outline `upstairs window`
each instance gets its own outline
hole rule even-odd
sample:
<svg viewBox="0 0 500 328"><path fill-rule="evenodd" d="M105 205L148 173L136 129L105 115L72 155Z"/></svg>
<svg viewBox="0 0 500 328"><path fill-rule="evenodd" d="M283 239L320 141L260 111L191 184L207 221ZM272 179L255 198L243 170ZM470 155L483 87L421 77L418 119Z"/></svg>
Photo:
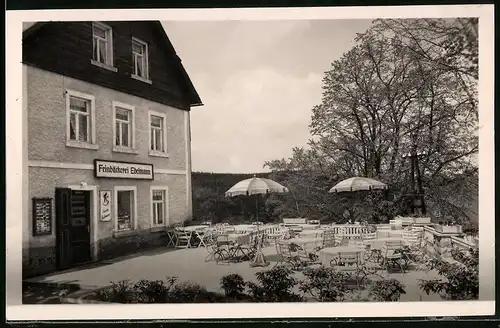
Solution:
<svg viewBox="0 0 500 328"><path fill-rule="evenodd" d="M149 80L149 74L148 51L148 47L147 43L136 38L132 38L132 55L133 71L132 76L140 78L145 80Z"/></svg>
<svg viewBox="0 0 500 328"><path fill-rule="evenodd" d="M117 101L113 101L114 123L113 133L114 135L114 144L113 151L122 151L129 152L128 150L135 150L135 108L134 106L123 103Z"/></svg>
<svg viewBox="0 0 500 328"><path fill-rule="evenodd" d="M67 146L83 147L87 148L90 146L95 146L96 139L95 128L95 106L94 104L95 100L94 96L81 93L76 91L66 90L67 129Z"/></svg>
<svg viewBox="0 0 500 328"><path fill-rule="evenodd" d="M158 156L167 157L167 144L166 131L167 133L166 124L166 116L165 114L152 111L149 112L150 134L150 148L149 155L154 156Z"/></svg>
<svg viewBox="0 0 500 328"><path fill-rule="evenodd" d="M99 64L112 67L113 65L113 50L112 31L111 27L99 22L92 22L93 42L93 62Z"/></svg>
<svg viewBox="0 0 500 328"><path fill-rule="evenodd" d="M91 118L90 113L90 100L77 97L73 96L70 96L70 140L73 140L81 142L90 142L90 122Z"/></svg>
<svg viewBox="0 0 500 328"><path fill-rule="evenodd" d="M116 123L116 139L115 146L130 147L131 145L131 121L132 111L126 109L120 108L116 108L116 117L115 115Z"/></svg>
<svg viewBox="0 0 500 328"><path fill-rule="evenodd" d="M164 150L163 137L164 129L164 125L163 118L161 117L152 115L151 118L151 150L161 152L165 151Z"/></svg>

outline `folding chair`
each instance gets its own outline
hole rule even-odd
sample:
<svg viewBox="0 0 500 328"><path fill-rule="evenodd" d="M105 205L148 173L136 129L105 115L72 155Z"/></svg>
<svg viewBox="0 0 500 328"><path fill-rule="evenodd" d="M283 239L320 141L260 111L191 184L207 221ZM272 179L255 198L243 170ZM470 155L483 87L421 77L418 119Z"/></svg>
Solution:
<svg viewBox="0 0 500 328"><path fill-rule="evenodd" d="M206 243L206 239L212 232L211 230L203 228L204 229L198 229L194 231L195 235L197 238L199 242L197 246L198 247L207 247Z"/></svg>
<svg viewBox="0 0 500 328"><path fill-rule="evenodd" d="M219 244L219 237L216 233L212 233L207 235L206 242L208 254L206 258L205 257L205 262L212 260L215 260L216 264L220 263L224 263L225 260L229 258L229 253L226 246Z"/></svg>
<svg viewBox="0 0 500 328"><path fill-rule="evenodd" d="M333 229L328 229L323 232L323 236L322 237L323 239L321 248L333 247L336 245L336 241L335 234Z"/></svg>
<svg viewBox="0 0 500 328"><path fill-rule="evenodd" d="M166 247L169 247L171 244L174 248L175 246L175 233L174 228L170 228L165 231L168 241Z"/></svg>
<svg viewBox="0 0 500 328"><path fill-rule="evenodd" d="M192 235L190 231L181 230L181 228L175 228L175 235L176 241L175 248L187 248L191 247L191 239Z"/></svg>
<svg viewBox="0 0 500 328"><path fill-rule="evenodd" d="M341 252L330 261L330 266L336 270L345 274L350 278L355 280L357 286L359 287L362 283L365 278L370 274L375 273L375 271L371 271L367 270L363 262L362 264L361 252Z"/></svg>
<svg viewBox="0 0 500 328"><path fill-rule="evenodd" d="M404 244L400 241L386 241L383 246L381 251L383 258L383 263L388 271L391 265L393 267L397 266L400 270L400 271L404 273L405 269L401 262L404 258L403 249Z"/></svg>

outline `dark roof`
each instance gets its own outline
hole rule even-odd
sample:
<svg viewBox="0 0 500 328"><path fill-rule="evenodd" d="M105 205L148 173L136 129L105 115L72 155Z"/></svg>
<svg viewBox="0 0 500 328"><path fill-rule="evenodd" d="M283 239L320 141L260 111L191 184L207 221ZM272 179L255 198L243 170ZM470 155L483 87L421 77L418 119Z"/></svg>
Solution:
<svg viewBox="0 0 500 328"><path fill-rule="evenodd" d="M183 85L186 89L190 100L190 105L193 107L198 106L202 106L203 104L200 97L197 92L187 72L184 67L180 58L177 54L160 21L152 22L155 27L164 37L166 46L175 56L176 60L175 62L180 74L178 75L181 77ZM48 23L46 22L39 22L35 23L23 23L23 39L29 35L33 33Z"/></svg>

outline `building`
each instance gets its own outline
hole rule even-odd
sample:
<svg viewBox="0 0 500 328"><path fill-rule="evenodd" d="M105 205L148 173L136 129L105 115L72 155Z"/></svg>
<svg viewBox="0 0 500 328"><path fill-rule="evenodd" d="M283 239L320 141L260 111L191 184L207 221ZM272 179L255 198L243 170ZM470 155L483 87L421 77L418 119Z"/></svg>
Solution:
<svg viewBox="0 0 500 328"><path fill-rule="evenodd" d="M190 108L203 104L159 21L131 22L53 22L28 24L23 31L23 107L25 128L24 147L24 194L29 195L25 200L23 219L23 277L30 276L73 267L85 263L113 258L146 246L165 243L165 229L170 225L190 218L192 214L190 135Z"/></svg>

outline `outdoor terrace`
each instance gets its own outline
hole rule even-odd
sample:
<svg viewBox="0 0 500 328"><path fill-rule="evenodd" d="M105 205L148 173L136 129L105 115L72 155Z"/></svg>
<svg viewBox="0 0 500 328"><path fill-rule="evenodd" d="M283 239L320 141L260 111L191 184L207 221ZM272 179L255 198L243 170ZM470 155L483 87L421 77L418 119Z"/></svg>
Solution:
<svg viewBox="0 0 500 328"><path fill-rule="evenodd" d="M357 261L366 262L371 254L369 248L383 250L388 242L401 241L401 246L409 244L405 240L410 230L388 225L374 226L378 230L371 233L372 238L368 240L362 237L370 235L370 227L359 225L338 225L322 226L299 223L286 228L281 225L221 225L211 228L214 232L219 229L216 239L220 242L221 236L232 245L251 245L242 252L221 252L222 256L214 251L215 247L206 237L210 229L206 226L177 227L170 235L171 241L168 247L151 250L109 261L104 261L64 272L28 279L32 283L76 284L85 289L92 289L109 286L111 282L126 280L136 282L143 279L150 280L164 280L168 277L178 277L180 281L194 282L206 287L209 291L223 293L220 284L221 278L229 274L238 274L246 281L256 282L256 272L269 270L279 264L291 267L297 263L286 259L288 253L283 250L283 243L287 245L296 245L307 254L317 254L309 264L307 256L296 255L306 262L305 267L331 266L338 253L358 253ZM406 293L401 296L400 301L433 301L442 300L439 295L432 293L428 295L417 285L420 279L428 280L441 278L436 271L427 269L416 263L411 263L405 270L394 270L381 267L372 278L376 280L385 279L397 279L405 288ZM432 240L421 238L419 245L424 252L429 248L437 249L454 246L464 250L475 246L456 234L443 234L431 226L416 230L423 236L432 236ZM248 236L268 236L260 250L269 265L252 267L251 263L255 254L255 249L249 253L256 240ZM326 245L325 231L332 231L334 236L342 235L342 242ZM304 280L303 269L293 268L295 279ZM176 236L187 236L187 245L183 244ZM305 294L306 300L313 301L311 297ZM240 257L234 261L226 257ZM297 287L294 292L300 293Z"/></svg>

